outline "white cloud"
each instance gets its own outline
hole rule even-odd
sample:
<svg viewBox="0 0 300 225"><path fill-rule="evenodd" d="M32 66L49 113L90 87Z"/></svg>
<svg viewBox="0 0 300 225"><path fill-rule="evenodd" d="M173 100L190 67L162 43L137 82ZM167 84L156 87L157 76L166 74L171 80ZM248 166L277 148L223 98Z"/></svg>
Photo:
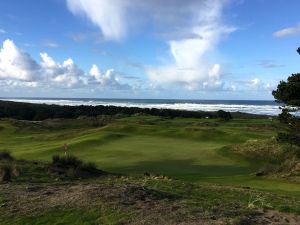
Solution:
<svg viewBox="0 0 300 225"><path fill-rule="evenodd" d="M156 68L151 68L147 70L150 79L155 82L164 83L181 83L189 87L192 85L194 89L200 86L202 87L217 86L221 87L220 75L221 67L220 63L208 61L206 58L209 53L213 52L220 40L222 36L234 31L234 28L224 26L220 23L222 8L224 5L224 1L211 1L211 4L204 5L196 12L191 11L195 18L190 28L189 34L193 33L192 37L188 36L182 39L169 41L170 51L174 62L169 65Z"/></svg>
<svg viewBox="0 0 300 225"><path fill-rule="evenodd" d="M72 13L85 16L93 23L99 27L102 31L105 37L109 39L119 39L125 36L125 25L123 19L125 11L126 6L128 2L127 0L67 0L67 4Z"/></svg>
<svg viewBox="0 0 300 225"><path fill-rule="evenodd" d="M265 82L267 81L262 81L262 80L258 78L255 78L253 79L240 84L239 89L241 90L256 91L254 92L261 91L265 91L270 92L275 89L275 85Z"/></svg>
<svg viewBox="0 0 300 225"><path fill-rule="evenodd" d="M285 28L275 32L273 34L274 37L281 38L295 35L300 34L300 24L299 22L296 26L292 27Z"/></svg>
<svg viewBox="0 0 300 225"><path fill-rule="evenodd" d="M255 88L253 89L258 89L262 84L261 80L257 78L255 78L249 82L250 87Z"/></svg>
<svg viewBox="0 0 300 225"><path fill-rule="evenodd" d="M8 81L4 81L7 86L16 87L25 87L34 88L38 87L38 82L34 81L30 82L25 81L13 80L6 80Z"/></svg>
<svg viewBox="0 0 300 225"><path fill-rule="evenodd" d="M44 44L45 47L52 48L58 48L61 46L59 44L53 41L46 41Z"/></svg>
<svg viewBox="0 0 300 225"><path fill-rule="evenodd" d="M7 33L4 29L0 29L0 34L6 34Z"/></svg>
<svg viewBox="0 0 300 225"><path fill-rule="evenodd" d="M106 84L117 82L115 78L114 71L113 69L107 70L105 74L102 74L98 67L94 64L90 70L90 75L98 82L102 85L108 85Z"/></svg>
<svg viewBox="0 0 300 225"><path fill-rule="evenodd" d="M39 64L29 56L29 54L21 50L10 40L4 40L2 49L0 49L0 80L2 84L13 87L28 87L32 88L39 87L70 88L81 88L94 86L94 88L98 87L108 87L116 89L120 89L129 88L129 85L119 83L119 75L117 75L113 69L108 70L102 74L97 66L93 64L90 74L86 74L83 70L78 67L70 57L62 63L57 62L46 53L39 53L42 60Z"/></svg>
<svg viewBox="0 0 300 225"><path fill-rule="evenodd" d="M283 67L284 65L276 63L274 60L260 60L258 64L259 65L264 68L269 69Z"/></svg>
<svg viewBox="0 0 300 225"><path fill-rule="evenodd" d="M47 79L52 81L60 85L65 85L68 87L73 87L84 84L85 79L85 75L83 71L75 64L71 58L70 58L66 60L61 64L56 62L46 53L41 53L40 55L42 59L41 66L47 77Z"/></svg>
<svg viewBox="0 0 300 225"><path fill-rule="evenodd" d="M13 41L9 40L5 40L3 43L2 49L0 51L0 78L5 79L9 78L12 79L27 81L31 81L35 79L40 70L40 66L32 59L30 55L17 48Z"/></svg>
<svg viewBox="0 0 300 225"><path fill-rule="evenodd" d="M76 42L81 42L87 40L89 37L94 35L93 33L93 35L90 33L71 33L67 35L69 38Z"/></svg>
<svg viewBox="0 0 300 225"><path fill-rule="evenodd" d="M124 85L120 84L119 78L118 78L116 73L115 73L114 69L110 69L105 72L106 73L101 73L100 69L94 64L90 70L90 75L93 79L94 80L102 86L107 87L114 87L120 89L128 89L129 87L128 85Z"/></svg>
<svg viewBox="0 0 300 225"><path fill-rule="evenodd" d="M171 56L171 62L157 67L146 68L146 73L151 81L162 84L181 84L190 89L194 89L200 86L220 86L220 72L221 64L215 60L207 60L207 56L213 52L220 41L221 37L234 31L234 28L225 26L221 22L223 8L229 0L163 0L100 0L66 0L68 7L73 14L86 16L89 20L100 28L104 37L110 40L119 40L126 36L129 30L135 32L132 28L133 26L138 27L137 23L148 22L153 23L155 28L155 33L162 33L168 43ZM210 74L210 72L217 69L213 79Z"/></svg>

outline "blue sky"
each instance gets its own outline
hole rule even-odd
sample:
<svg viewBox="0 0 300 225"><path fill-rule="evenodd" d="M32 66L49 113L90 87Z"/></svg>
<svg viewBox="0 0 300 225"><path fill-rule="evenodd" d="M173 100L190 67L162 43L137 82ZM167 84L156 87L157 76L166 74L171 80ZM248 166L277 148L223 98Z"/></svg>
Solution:
<svg viewBox="0 0 300 225"><path fill-rule="evenodd" d="M300 35L299 0L164 0L42 0L2 0L0 6L0 97L59 97L124 98L167 98L192 99L273 99L271 93L281 79L285 79L291 74L299 71L299 57L295 51L299 44Z"/></svg>

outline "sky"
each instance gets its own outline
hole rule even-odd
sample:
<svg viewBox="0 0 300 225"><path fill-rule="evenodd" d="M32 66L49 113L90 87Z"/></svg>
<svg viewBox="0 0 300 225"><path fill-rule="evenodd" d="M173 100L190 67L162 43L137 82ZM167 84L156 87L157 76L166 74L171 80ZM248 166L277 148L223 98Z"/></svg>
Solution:
<svg viewBox="0 0 300 225"><path fill-rule="evenodd" d="M272 100L272 92L280 81L292 74L300 71L300 57L295 51L300 45L300 0L133 0L0 0L0 97L43 97L74 98L140 98L163 99L211 99Z"/></svg>

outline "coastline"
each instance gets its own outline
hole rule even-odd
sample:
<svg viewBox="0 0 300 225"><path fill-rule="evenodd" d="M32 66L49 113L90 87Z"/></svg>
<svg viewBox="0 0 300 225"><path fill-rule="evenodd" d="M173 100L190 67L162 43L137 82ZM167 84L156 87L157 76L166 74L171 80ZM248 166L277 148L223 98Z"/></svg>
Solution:
<svg viewBox="0 0 300 225"><path fill-rule="evenodd" d="M198 112L215 112L219 110L222 110L233 113L237 112L249 114L271 116L276 116L280 113L279 104L273 101L259 100L261 101L251 100L187 100L165 99L117 99L95 98L0 98L0 100L5 101L22 102L26 103L43 104L51 105L70 106L78 106L82 105L87 106L109 106L134 108L149 109L157 109L178 110Z"/></svg>

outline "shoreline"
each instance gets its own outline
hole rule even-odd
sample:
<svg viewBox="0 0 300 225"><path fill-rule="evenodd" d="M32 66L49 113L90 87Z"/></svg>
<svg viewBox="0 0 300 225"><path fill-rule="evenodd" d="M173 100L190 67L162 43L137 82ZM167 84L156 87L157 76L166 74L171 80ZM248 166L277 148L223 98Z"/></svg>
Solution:
<svg viewBox="0 0 300 225"><path fill-rule="evenodd" d="M64 98L57 99L51 98L9 98L5 99L0 97L0 100L5 101L25 103L40 104L67 106L109 106L131 108L151 109L166 110L177 110L191 112L214 112L222 110L232 113L237 113L237 112L249 114L271 116L277 116L281 112L279 108L280 104L270 101L231 100L175 100L167 99L169 100L147 99L80 99L74 98L70 99Z"/></svg>
<svg viewBox="0 0 300 225"><path fill-rule="evenodd" d="M103 115L115 116L118 115L130 116L137 115L147 115L167 117L173 118L177 117L188 118L220 118L218 112L222 111L230 114L234 118L272 118L277 116L275 115L254 114L236 111L237 112L230 112L221 109L217 111L195 111L172 109L160 108L125 107L127 106L99 105L61 105L57 104L35 103L8 101L0 100L0 114L0 118L5 118L9 117L18 119L31 120L39 120L55 118L76 118L82 116L88 116L93 117Z"/></svg>

